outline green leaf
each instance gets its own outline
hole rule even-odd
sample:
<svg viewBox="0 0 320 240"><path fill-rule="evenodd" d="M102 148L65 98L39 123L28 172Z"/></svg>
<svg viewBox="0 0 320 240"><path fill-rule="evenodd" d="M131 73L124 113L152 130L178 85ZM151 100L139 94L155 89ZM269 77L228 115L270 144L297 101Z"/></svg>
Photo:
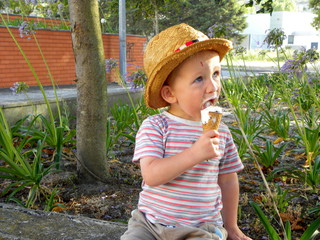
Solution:
<svg viewBox="0 0 320 240"><path fill-rule="evenodd" d="M272 226L267 218L261 209L258 205L258 204L252 201L250 201L250 205L253 207L256 212L258 216L272 240L281 240L281 239L276 231Z"/></svg>
<svg viewBox="0 0 320 240"><path fill-rule="evenodd" d="M310 240L310 239L313 234L320 226L320 217L313 222L311 224L306 230L301 237L300 240Z"/></svg>
<svg viewBox="0 0 320 240"><path fill-rule="evenodd" d="M289 240L291 240L291 228L290 221L287 221L285 225L285 229L287 238Z"/></svg>

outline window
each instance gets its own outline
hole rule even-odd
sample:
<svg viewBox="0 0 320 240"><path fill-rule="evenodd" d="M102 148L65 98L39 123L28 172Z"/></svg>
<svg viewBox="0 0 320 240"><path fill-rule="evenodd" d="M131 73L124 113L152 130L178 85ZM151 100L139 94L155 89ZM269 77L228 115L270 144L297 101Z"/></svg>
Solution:
<svg viewBox="0 0 320 240"><path fill-rule="evenodd" d="M288 35L288 44L294 44L294 35Z"/></svg>

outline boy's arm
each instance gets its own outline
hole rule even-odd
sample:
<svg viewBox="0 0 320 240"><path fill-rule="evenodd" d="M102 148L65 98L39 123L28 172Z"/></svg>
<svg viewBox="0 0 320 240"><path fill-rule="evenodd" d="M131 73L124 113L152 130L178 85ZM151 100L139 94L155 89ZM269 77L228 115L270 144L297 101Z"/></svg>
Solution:
<svg viewBox="0 0 320 240"><path fill-rule="evenodd" d="M208 159L219 156L219 141L218 137L219 135L217 131L209 131L201 136L191 147L176 155L165 158L146 157L140 160L141 173L145 183L150 186L157 186L166 183L180 175L184 172L192 167L197 164Z"/></svg>
<svg viewBox="0 0 320 240"><path fill-rule="evenodd" d="M222 195L222 200L223 204L222 215L224 226L228 233L228 239L237 240L247 240L252 239L244 235L237 225L238 203L239 201L239 185L237 173L233 173L229 174L225 174L219 175L218 183L221 189Z"/></svg>

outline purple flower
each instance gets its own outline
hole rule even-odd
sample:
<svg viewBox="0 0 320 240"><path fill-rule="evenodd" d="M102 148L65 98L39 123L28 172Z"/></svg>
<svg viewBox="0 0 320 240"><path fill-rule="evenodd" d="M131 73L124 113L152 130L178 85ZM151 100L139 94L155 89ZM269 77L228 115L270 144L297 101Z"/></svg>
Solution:
<svg viewBox="0 0 320 240"><path fill-rule="evenodd" d="M59 13L61 13L64 8L64 4L62 3L60 3L57 5Z"/></svg>
<svg viewBox="0 0 320 240"><path fill-rule="evenodd" d="M50 16L50 19L53 15L53 13L52 9L48 8L50 9L47 9L47 14L49 18Z"/></svg>
<svg viewBox="0 0 320 240"><path fill-rule="evenodd" d="M24 21L20 26L19 28L20 36L22 39L24 36L28 36L34 34L35 34L35 30L34 32L36 26L35 23L32 23ZM30 39L30 37L27 38Z"/></svg>
<svg viewBox="0 0 320 240"><path fill-rule="evenodd" d="M105 60L106 66L106 72L109 73L111 72L111 70L116 68L117 66L118 68L118 60L113 58L109 58L111 59L107 59Z"/></svg>
<svg viewBox="0 0 320 240"><path fill-rule="evenodd" d="M131 85L131 89L133 90L137 90L143 88L144 88L145 85L147 80L147 77L143 69L138 69L130 74L130 75L126 77L126 82L127 82Z"/></svg>
<svg viewBox="0 0 320 240"><path fill-rule="evenodd" d="M65 7L63 3L59 3L57 6L58 10L58 14L62 17L63 16L63 12Z"/></svg>
<svg viewBox="0 0 320 240"><path fill-rule="evenodd" d="M15 94L26 93L28 90L29 86L24 82L15 82L13 85L13 87L10 87L10 89L15 96Z"/></svg>
<svg viewBox="0 0 320 240"><path fill-rule="evenodd" d="M287 60L281 68L280 70L283 72L288 73L296 72L300 70L300 61L298 60L294 60L290 59L288 60Z"/></svg>
<svg viewBox="0 0 320 240"><path fill-rule="evenodd" d="M295 50L293 56L294 59L299 60L300 60L302 64L312 63L318 60L319 60L320 56L318 51L314 49L305 50L307 49L303 47L299 50Z"/></svg>

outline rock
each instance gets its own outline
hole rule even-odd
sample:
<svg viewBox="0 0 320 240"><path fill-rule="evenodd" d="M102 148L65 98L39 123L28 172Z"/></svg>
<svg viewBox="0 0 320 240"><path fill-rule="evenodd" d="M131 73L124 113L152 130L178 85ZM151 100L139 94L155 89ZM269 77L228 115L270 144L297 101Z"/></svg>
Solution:
<svg viewBox="0 0 320 240"><path fill-rule="evenodd" d="M23 239L24 240L58 240L62 239L67 240L80 240L93 239L97 240L101 239L108 240L115 240L119 239L126 229L127 226L124 224L105 221L79 216L75 216L58 213L28 209L9 204L0 203L0 239L17 240Z"/></svg>

